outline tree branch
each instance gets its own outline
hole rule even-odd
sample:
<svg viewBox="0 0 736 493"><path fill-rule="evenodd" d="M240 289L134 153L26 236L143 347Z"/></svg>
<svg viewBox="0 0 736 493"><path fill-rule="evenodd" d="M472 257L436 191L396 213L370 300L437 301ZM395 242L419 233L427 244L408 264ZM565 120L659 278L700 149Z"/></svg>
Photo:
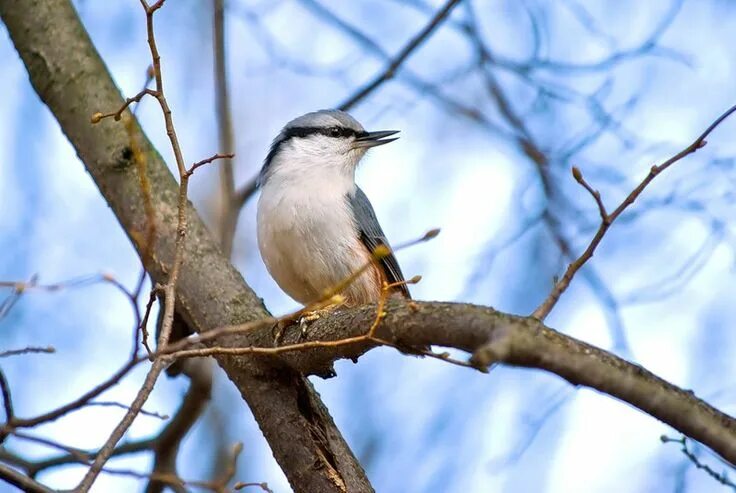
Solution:
<svg viewBox="0 0 736 493"><path fill-rule="evenodd" d="M7 350L0 352L0 358L11 356L23 355L33 353L55 353L56 349L50 346L42 347L29 346L24 348L11 350Z"/></svg>
<svg viewBox="0 0 736 493"><path fill-rule="evenodd" d="M563 276L556 282L547 298L536 308L532 315L540 320L544 320L554 307L561 296L569 286L572 280L581 267L592 257L596 249L611 226L629 206L633 204L645 189L658 175L677 162L707 145L706 139L719 125L736 111L736 104L723 113L709 125L707 129L689 145L675 155L658 165L653 165L646 176L624 199L610 215L606 211L598 192L593 189L584 179L578 168L573 168L573 177L595 198L601 217L601 222L595 234L582 254L569 264Z"/></svg>
<svg viewBox="0 0 736 493"><path fill-rule="evenodd" d="M694 452L689 449L687 437L676 438L672 438L662 435L659 439L664 443L677 443L681 445L680 450L696 468L704 471L709 476L723 485L729 487L736 492L736 483L730 480L726 471L720 473L716 471L708 465L702 462Z"/></svg>
<svg viewBox="0 0 736 493"><path fill-rule="evenodd" d="M165 483L154 478L163 475L170 475L177 476L176 460L180 445L184 438L199 418L211 396L212 378L210 360L196 360L199 364L185 366L184 372L190 378L190 386L175 417L171 420L152 444L154 452L154 466L151 480L146 489L146 493L159 493L164 490Z"/></svg>
<svg viewBox="0 0 736 493"><path fill-rule="evenodd" d="M54 490L53 490L30 478L24 474L16 470L4 465L0 465L0 479L1 479L27 493L54 493Z"/></svg>
<svg viewBox="0 0 736 493"><path fill-rule="evenodd" d="M393 78L396 72L410 55L424 42L425 42L434 31L449 15L452 10L461 0L448 0L444 5L433 17L425 27L415 36L405 46L388 65L385 69L358 91L339 106L339 109L347 111L369 95L376 89L385 82Z"/></svg>
<svg viewBox="0 0 736 493"><path fill-rule="evenodd" d="M213 0L213 47L216 111L219 140L219 148L223 152L232 154L235 148L226 65L225 36L225 16L224 0ZM219 239L224 255L229 258L231 257L233 242L240 210L243 204L236 204L236 194L234 181L234 163L232 157L223 162L220 168L220 193L221 205L219 219Z"/></svg>
<svg viewBox="0 0 736 493"><path fill-rule="evenodd" d="M692 391L682 389L658 377L645 369L603 350L548 328L535 318L512 316L482 306L454 303L389 300L384 308L385 314L376 332L377 337L402 345L412 346L435 345L459 349L473 354L471 361L480 368L496 363L544 370L558 375L573 384L592 388L628 403L664 422L686 435L708 446L732 464L736 464L736 420L697 398ZM307 341L334 341L367 333L376 318L376 305L368 305L335 313L326 318L320 318L310 326ZM369 343L316 348L279 354L278 359L306 374L324 374L338 358L355 359L372 347ZM256 347L270 339L270 329L257 329L248 338L248 342ZM284 335L284 344L292 344L304 339L300 327L288 327ZM221 346L232 347L228 342Z"/></svg>

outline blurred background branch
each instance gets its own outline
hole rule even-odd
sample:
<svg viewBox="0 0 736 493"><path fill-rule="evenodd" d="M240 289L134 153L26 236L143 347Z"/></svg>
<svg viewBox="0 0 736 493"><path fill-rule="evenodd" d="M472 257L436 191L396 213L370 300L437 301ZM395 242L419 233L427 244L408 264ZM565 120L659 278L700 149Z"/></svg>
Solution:
<svg viewBox="0 0 736 493"><path fill-rule="evenodd" d="M219 140L219 148L221 152L234 153L235 149L234 135L227 75L225 38L226 32L224 0L213 0L213 50L216 106ZM225 159L219 166L220 182L220 196L221 206L219 226L219 235L221 247L225 256L230 259L235 231L240 210L247 197L240 198L236 196L234 172L234 159Z"/></svg>

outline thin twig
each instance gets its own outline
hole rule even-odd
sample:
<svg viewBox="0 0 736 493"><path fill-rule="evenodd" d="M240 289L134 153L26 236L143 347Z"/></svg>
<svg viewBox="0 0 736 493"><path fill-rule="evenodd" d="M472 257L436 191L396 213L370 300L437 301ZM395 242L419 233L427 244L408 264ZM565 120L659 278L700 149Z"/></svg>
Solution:
<svg viewBox="0 0 736 493"><path fill-rule="evenodd" d="M579 168L575 167L572 167L572 173L575 180L588 191L598 206L601 222L609 224L611 220L607 212L599 191L595 189L586 181Z"/></svg>
<svg viewBox="0 0 736 493"><path fill-rule="evenodd" d="M413 38L405 46L388 65L385 69L338 107L342 110L347 111L369 95L384 83L394 77L394 76L401 66L418 47L425 41L450 13L461 0L449 0L445 4L434 16L426 26Z"/></svg>
<svg viewBox="0 0 736 493"><path fill-rule="evenodd" d="M648 185L662 172L678 161L702 148L706 145L706 139L715 128L736 111L736 105L734 105L717 118L694 142L661 164L652 166L648 174L629 194L613 212L606 216L609 221L603 220L584 252L575 260L569 264L563 276L556 282L547 298L534 311L531 316L540 320L544 320L557 303L563 292L567 289L576 273L593 255L597 247L612 224L641 194Z"/></svg>
<svg viewBox="0 0 736 493"><path fill-rule="evenodd" d="M10 388L9 384L5 376L4 372L0 369L0 389L2 394L3 402L3 406L6 418L6 422L11 422L14 418L14 413ZM0 438L0 443L3 441L6 435L4 431Z"/></svg>
<svg viewBox="0 0 736 493"><path fill-rule="evenodd" d="M338 295L354 282L359 277L376 262L377 262L400 250L431 240L438 236L440 232L440 228L435 228L428 231L421 237L399 245L391 249L386 245L380 245L371 252L371 258L358 269L351 273L338 283L324 291L321 299L316 303L321 304L327 302L337 295ZM304 310L310 310L314 307L308 306Z"/></svg>
<svg viewBox="0 0 736 493"><path fill-rule="evenodd" d="M479 371L483 373L487 373L487 369L479 367L466 361L461 360L451 357L448 352L444 352L438 353L428 349L418 349L414 347L411 350L420 355L446 362L454 365ZM406 348L384 339L374 336L367 339L371 342L376 344L393 348L401 352L405 352Z"/></svg>
<svg viewBox="0 0 736 493"><path fill-rule="evenodd" d="M198 345L204 342L228 335L241 334L253 331L257 329L273 325L283 319L291 319L296 314L301 313L301 309L293 314L289 314L282 318L269 317L237 325L221 327L209 330L203 333L193 335L185 339L173 343L153 354L153 358L163 355L170 354L186 348Z"/></svg>
<svg viewBox="0 0 736 493"><path fill-rule="evenodd" d="M8 417L7 422L0 427L0 435L5 435L15 429L33 427L37 425L58 419L66 414L89 404L91 400L115 385L143 359L137 358L135 348L129 360L114 374L102 383L73 401L56 409L32 418L19 418L15 416ZM29 283L15 283L15 289L22 292L28 289L38 289L48 291L56 291L66 288L84 286L100 282L108 283L124 294L131 304L136 320L136 330L140 322L140 318L135 295L127 290L122 284L109 274L97 274L77 278L52 284L39 285L33 280ZM53 348L28 348L17 351L34 352L53 352ZM11 354L21 354L17 352L5 352Z"/></svg>
<svg viewBox="0 0 736 493"><path fill-rule="evenodd" d="M19 300L28 286L35 286L38 276L35 275L31 277L30 281L26 283L0 282L0 287L13 287L13 293L6 298L0 305L0 320L6 316Z"/></svg>
<svg viewBox="0 0 736 493"><path fill-rule="evenodd" d="M138 306L138 293L129 291L122 283L109 274L103 274L102 279L115 287L126 296L132 310L134 316L133 339L133 343L130 356L130 360L132 361L137 359L139 340L139 335L140 327L143 323Z"/></svg>
<svg viewBox="0 0 736 493"><path fill-rule="evenodd" d="M134 332L135 332L134 342L132 350L131 359L135 359L137 354L138 346L138 332L142 322L138 307L138 291L131 292L119 281L112 275L108 273L100 273L98 274L86 275L50 284L38 284L36 275L29 282L6 281L0 281L0 287L12 287L15 293L21 294L31 290L38 290L50 292L56 292L65 289L85 287L99 283L105 283L111 285L124 295L128 301L134 314L135 322ZM0 357L35 352L42 352L51 353L55 351L52 347L43 348L35 347L30 347L20 350L13 350L0 353Z"/></svg>
<svg viewBox="0 0 736 493"><path fill-rule="evenodd" d="M60 450L76 457L78 461L85 462L89 459L83 450L68 446L52 440L42 437L35 436L21 431L15 430L11 432L15 437L42 445L54 449Z"/></svg>
<svg viewBox="0 0 736 493"><path fill-rule="evenodd" d="M0 358L4 357L20 355L35 353L45 353L50 354L56 352L55 348L51 346L41 347L30 346L24 348L11 350L7 350L0 352Z"/></svg>
<svg viewBox="0 0 736 493"><path fill-rule="evenodd" d="M685 435L678 439L662 435L659 439L664 443L677 443L681 445L681 451L696 467L696 468L704 471L712 478L723 485L728 486L736 492L736 484L730 479L725 471L722 473L718 473L708 465L701 462L697 456L688 448L688 439Z"/></svg>
<svg viewBox="0 0 736 493"><path fill-rule="evenodd" d="M146 473L128 469L122 469L106 468L101 472L109 474L132 477L138 479L146 479L152 482L160 483L174 491L174 493L188 493L187 487L211 491L214 493L226 493L229 491L226 487L222 487L219 482L213 481L189 480L170 473Z"/></svg>
<svg viewBox="0 0 736 493"><path fill-rule="evenodd" d="M92 401L84 405L87 407L114 407L126 410L130 410L130 406L119 402L113 401ZM146 409L142 409L138 412L143 415L163 420L169 419L169 416L155 412L144 410Z"/></svg>
<svg viewBox="0 0 736 493"><path fill-rule="evenodd" d="M82 461L79 453L67 453L34 462L24 459L5 450L0 449L0 461L11 464L25 470L30 477L34 477L39 473L50 468L71 464L89 464L89 460L93 459L97 455L98 451L87 450L81 452ZM116 456L139 453L149 451L154 447L158 436L148 438L125 443L117 446L113 452L112 456Z"/></svg>
<svg viewBox="0 0 736 493"><path fill-rule="evenodd" d="M151 349L148 341L149 337L149 333L147 327L153 304L157 299L156 293L158 288L154 286L149 295L149 299L146 305L143 317L140 324L139 329L136 333L142 335L142 343L151 361L153 358L153 352Z"/></svg>
<svg viewBox="0 0 736 493"><path fill-rule="evenodd" d="M89 391L73 401L67 404L48 412L32 418L14 418L9 424L16 428L29 427L33 427L43 423L53 421L66 414L81 407L116 384L135 366L143 359L136 359L130 360L109 378Z"/></svg>
<svg viewBox="0 0 736 493"><path fill-rule="evenodd" d="M426 81L420 76L412 71L410 67L404 66L397 74L412 87L417 94L424 95L447 111L467 119L498 135L503 135L507 134L474 105L464 103L443 93L442 88L443 84L438 84ZM333 10L314 0L300 0L301 4L321 18L328 24L332 24L354 41L368 54L372 54L385 63L390 63L392 57L376 42L355 26L335 14ZM426 6L429 13L434 14L432 7ZM408 5L414 6L413 2Z"/></svg>
<svg viewBox="0 0 736 493"><path fill-rule="evenodd" d="M103 468L108 459L114 454L115 446L125 433L132 423L152 391L158 377L165 367L161 360L157 360L152 365L139 392L121 421L116 427L98 453L86 474L75 491L85 493L88 491Z"/></svg>
<svg viewBox="0 0 736 493"><path fill-rule="evenodd" d="M98 124L101 120L112 117L115 121L119 121L121 118L123 113L131 104L140 102L144 96L148 95L156 97L156 91L146 88L145 88L134 96L126 99L123 105L116 111L108 113L104 113L98 112L92 115L90 120L92 124Z"/></svg>
<svg viewBox="0 0 736 493"><path fill-rule="evenodd" d="M69 288L82 287L101 282L108 282L103 274L96 273L77 277L49 284L38 284L38 275L34 275L30 281L0 281L0 287L7 287L12 288L16 291L23 293L30 290L37 290L53 292Z"/></svg>
<svg viewBox="0 0 736 493"><path fill-rule="evenodd" d="M381 291L377 305L375 318L367 333L368 338L373 338L377 329L380 324L381 320L387 315L384 309L386 301L389 295L389 283L384 282L381 288Z"/></svg>
<svg viewBox="0 0 736 493"><path fill-rule="evenodd" d="M210 399L212 386L212 373L209 367L209 362L203 360L200 365L190 365L184 366L184 372L189 378L190 384L179 408L174 416L160 433L152 445L154 456L153 477L161 474L177 476L176 461L181 442L200 417ZM165 483L152 477L146 488L146 493L157 493L163 490Z"/></svg>
<svg viewBox="0 0 736 493"><path fill-rule="evenodd" d="M234 485L234 489L237 491L241 490L247 487L260 487L264 492L269 493L275 493L271 490L266 482L239 482Z"/></svg>
<svg viewBox="0 0 736 493"><path fill-rule="evenodd" d="M34 462L28 463L25 467L29 474L32 477L45 470L51 468L68 464L79 463L80 461L74 454L65 454ZM114 457L150 451L153 446L157 437L150 438L128 442L117 446L111 455ZM91 460L97 456L98 451L84 451L83 454ZM87 460L80 463L88 464ZM0 459L7 459L0 455Z"/></svg>
<svg viewBox="0 0 736 493"><path fill-rule="evenodd" d="M332 348L347 345L370 342L367 334L341 339L333 341L309 341L291 344L275 347L250 346L246 347L218 347L220 346L192 349L186 349L159 356L161 359L171 361L184 358L214 356L215 355L244 355L249 354L272 355L276 355L287 352L298 351L317 348Z"/></svg>
<svg viewBox="0 0 736 493"><path fill-rule="evenodd" d="M14 486L27 493L54 493L54 491L20 472L4 465L0 465L0 479Z"/></svg>
<svg viewBox="0 0 736 493"><path fill-rule="evenodd" d="M152 60L152 64L156 89L153 94L159 103L163 114L166 130L175 158L180 180L179 193L177 203L177 233L173 260L168 280L163 289L165 296L163 321L158 341L158 348L165 348L170 338L174 318L176 285L183 260L187 224L188 186L190 175L187 170L173 121L171 109L165 96L161 68L160 57L155 38L153 17L155 12L163 6L165 0L160 0L150 5L144 0L139 0L146 13L147 38ZM166 360L162 358L154 361L136 397L128 410L100 450L92 465L78 486L77 491L85 493L89 490L119 441L133 422L152 391L159 376L166 366Z"/></svg>
<svg viewBox="0 0 736 493"><path fill-rule="evenodd" d="M191 176L195 170L204 165L209 164L216 160L222 160L220 159L228 160L234 157L234 153L229 153L225 154L217 153L210 157L197 162L192 165L186 172L186 176Z"/></svg>

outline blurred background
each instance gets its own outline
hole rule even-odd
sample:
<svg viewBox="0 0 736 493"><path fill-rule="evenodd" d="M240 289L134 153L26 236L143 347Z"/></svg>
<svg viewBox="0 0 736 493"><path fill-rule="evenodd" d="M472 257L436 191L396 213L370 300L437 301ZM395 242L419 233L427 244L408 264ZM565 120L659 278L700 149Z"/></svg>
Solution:
<svg viewBox="0 0 736 493"><path fill-rule="evenodd" d="M474 302L517 314L529 314L542 300L569 260L584 249L600 221L594 201L571 177L570 168L576 165L612 210L654 165L685 147L736 99L736 4L726 0L559 0L464 0L389 81L349 110L368 129L401 129L401 140L371 152L358 171L358 182L371 199L388 237L396 244L416 238L432 227L443 228L440 237L397 254L406 276L424 276L412 290L416 299ZM673 430L629 406L538 371L496 367L489 375L379 348L354 363L338 362L336 379L312 379L378 492L718 492L729 490L695 468L675 444L661 444L660 435L678 436ZM548 319L549 326L627 357L732 415L736 412L735 256L736 119L729 121L712 135L707 146L660 176L612 230ZM226 56L235 141L235 181L238 186L254 178L274 136L287 121L306 112L340 105L377 74L425 26L444 2L425 0L225 0ZM0 280L51 283L106 272L132 290L140 273L139 258L52 116L36 95L4 28L0 28ZM7 357L0 362L13 390L16 414L29 417L70 401L112 373L128 358L133 320L128 300L106 283L86 283L52 292L29 290L0 319L0 349L53 345L58 353ZM169 1L155 16L166 89L187 162L193 162L219 151L213 61L213 2L202 0ZM212 403L185 441L179 459L179 473L186 479L209 479L218 471L218 458L235 442L243 442L236 480L266 482L277 493L291 490L237 390L218 369ZM145 34L145 17L137 0L77 0L79 14L124 95L141 90L150 60ZM297 307L269 278L255 245L255 196L241 209L232 260L272 312L279 315ZM84 449L100 447L124 412L116 408L86 408L33 431L63 443ZM191 199L215 232L220 208L218 167L200 168L191 184ZM157 103L146 99L136 111L146 131L170 165L174 164ZM172 416L183 397L187 381L161 379L145 408ZM71 488L86 470L74 465L45 470L38 479L56 488ZM144 488L142 480L103 474L93 491L126 492ZM142 366L103 397L129 403L142 382ZM34 460L59 452L10 437L5 448ZM139 416L127 439L152 435L164 425L155 418ZM110 466L150 471L150 454L112 459ZM719 472L727 467L695 444L693 452Z"/></svg>

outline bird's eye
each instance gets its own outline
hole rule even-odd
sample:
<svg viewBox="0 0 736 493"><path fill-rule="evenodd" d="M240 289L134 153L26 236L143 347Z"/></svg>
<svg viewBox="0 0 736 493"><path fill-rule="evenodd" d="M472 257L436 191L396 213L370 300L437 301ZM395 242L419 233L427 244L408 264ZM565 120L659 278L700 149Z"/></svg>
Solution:
<svg viewBox="0 0 736 493"><path fill-rule="evenodd" d="M330 135L333 137L339 137L341 136L341 132L340 128L336 127L332 127L330 130Z"/></svg>

